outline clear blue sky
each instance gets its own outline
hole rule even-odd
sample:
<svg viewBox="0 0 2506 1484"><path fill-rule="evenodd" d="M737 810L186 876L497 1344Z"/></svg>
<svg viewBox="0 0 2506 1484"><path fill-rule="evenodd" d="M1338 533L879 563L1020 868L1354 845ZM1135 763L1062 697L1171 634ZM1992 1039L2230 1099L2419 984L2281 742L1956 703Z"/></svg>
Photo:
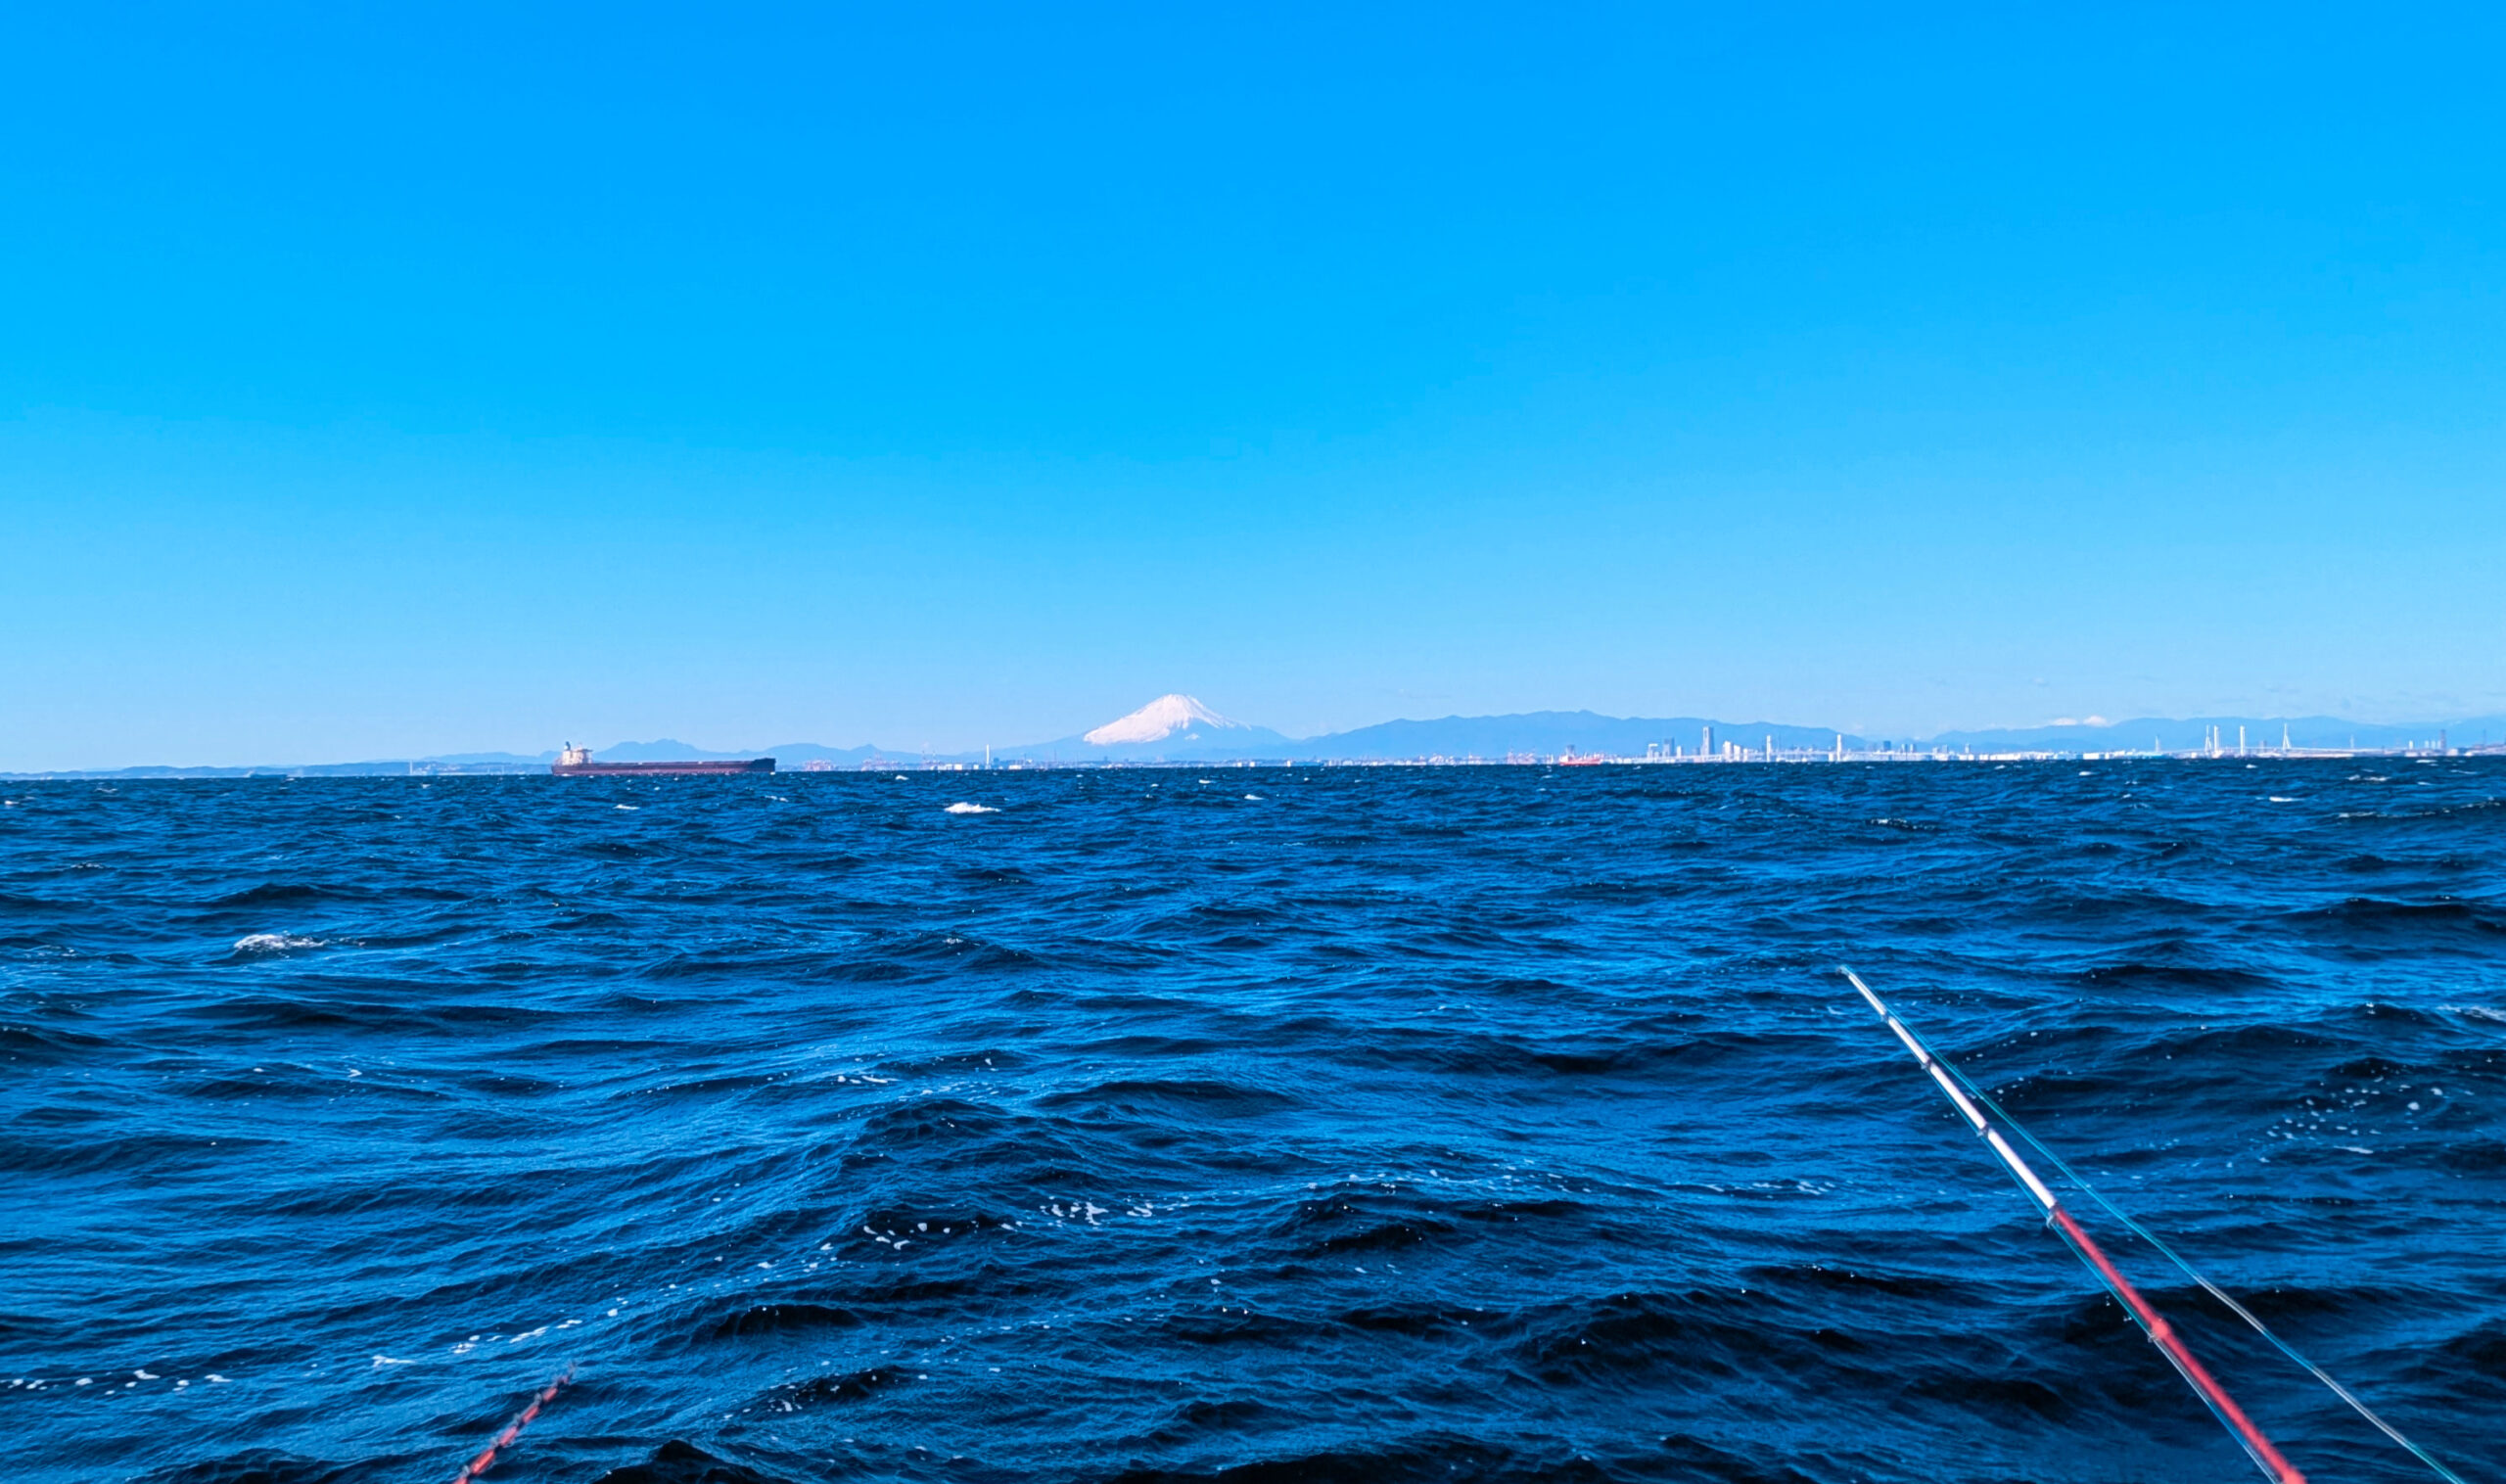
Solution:
<svg viewBox="0 0 2506 1484"><path fill-rule="evenodd" d="M1169 689L1294 734L1411 716L1550 708L1789 719L1895 735L2073 716L2235 711L2431 719L2506 709L2506 32L2495 8L1625 8L660 9L319 6L21 10L0 67L0 767L318 761L673 735L705 745L1021 743L1082 730Z"/></svg>

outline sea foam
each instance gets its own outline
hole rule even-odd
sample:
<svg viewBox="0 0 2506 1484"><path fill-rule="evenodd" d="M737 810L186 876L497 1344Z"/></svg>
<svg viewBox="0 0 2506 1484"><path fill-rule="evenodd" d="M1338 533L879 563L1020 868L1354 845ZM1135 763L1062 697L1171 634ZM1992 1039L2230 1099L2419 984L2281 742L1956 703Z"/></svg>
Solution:
<svg viewBox="0 0 2506 1484"><path fill-rule="evenodd" d="M233 947L236 953L257 954L281 952L323 946L322 940L297 935L273 933L255 933L238 940Z"/></svg>

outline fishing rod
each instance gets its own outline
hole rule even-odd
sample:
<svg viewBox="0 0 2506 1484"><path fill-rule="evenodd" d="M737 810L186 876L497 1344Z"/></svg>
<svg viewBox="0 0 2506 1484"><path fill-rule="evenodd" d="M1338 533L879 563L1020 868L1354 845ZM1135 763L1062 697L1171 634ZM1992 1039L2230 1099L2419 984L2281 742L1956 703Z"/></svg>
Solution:
<svg viewBox="0 0 2506 1484"><path fill-rule="evenodd" d="M2146 1241L2191 1281L2217 1300L2272 1345L2312 1375L2363 1418L2410 1453L2447 1484L2468 1484L2463 1478L2373 1411L2357 1395L2266 1325L2255 1314L2182 1257L2176 1250L2091 1185L2058 1154L2038 1140L1970 1078L1953 1065L1948 1068L1970 1094L2119 1224Z"/></svg>
<svg viewBox="0 0 2506 1484"><path fill-rule="evenodd" d="M2357 1414L2449 1484L2466 1484L2462 1477L2368 1407L2363 1400L2270 1328L2256 1315L2181 1256L2175 1249L2102 1194L2067 1163L2019 1123L1983 1089L1962 1071L1930 1051L1927 1043L1892 1015L1851 969L1841 971L1973 1122L1976 1116L1968 1102L1979 1105L2123 1227L2145 1240L2188 1279L2213 1297L2287 1357L2316 1378ZM2009 1150L1996 1146L2032 1194L2043 1198L2040 1185ZM2214 1405L2213 1411L2234 1432L2235 1426ZM2073 1243L2075 1252L2088 1262L2088 1253Z"/></svg>
<svg viewBox="0 0 2506 1484"><path fill-rule="evenodd" d="M1930 1076L1996 1155L2046 1212L2046 1220L2119 1302L2273 1484L2305 1484L2303 1473L2293 1466L2196 1357L2177 1332L2133 1286L1961 1086L1964 1080L1953 1075L1919 1037L1906 1027L1850 968L1840 970Z"/></svg>
<svg viewBox="0 0 2506 1484"><path fill-rule="evenodd" d="M575 1368L571 1364L557 1377L535 1395L530 1403L511 1419L499 1435L481 1453L462 1467L450 1484L469 1484L492 1466L498 1452L514 1443L526 1425L535 1418L544 1407L551 1403L574 1376Z"/></svg>

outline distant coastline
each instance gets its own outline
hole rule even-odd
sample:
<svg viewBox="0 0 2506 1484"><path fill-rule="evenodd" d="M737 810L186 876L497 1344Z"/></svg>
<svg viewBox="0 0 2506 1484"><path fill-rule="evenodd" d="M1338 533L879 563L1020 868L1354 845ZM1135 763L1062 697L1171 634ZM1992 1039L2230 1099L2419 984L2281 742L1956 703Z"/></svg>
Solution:
<svg viewBox="0 0 2506 1484"><path fill-rule="evenodd" d="M1843 763L2065 762L2132 759L2266 759L2506 756L2506 716L2389 725L2326 718L2194 718L2054 723L2037 727L1947 732L1921 739L1874 738L1835 728L1693 718L1615 718L1583 711L1400 721L1297 740L1229 720L1183 697L1167 697L1096 731L1052 742L953 752L798 743L725 752L672 741L618 744L597 752L604 761L719 760L774 756L785 772L1029 770L1049 767L1264 765L1651 765ZM0 773L11 781L517 775L548 773L557 750L539 754L475 753L340 763L213 766L162 765ZM1157 734L1158 707L1189 701L1166 734Z"/></svg>

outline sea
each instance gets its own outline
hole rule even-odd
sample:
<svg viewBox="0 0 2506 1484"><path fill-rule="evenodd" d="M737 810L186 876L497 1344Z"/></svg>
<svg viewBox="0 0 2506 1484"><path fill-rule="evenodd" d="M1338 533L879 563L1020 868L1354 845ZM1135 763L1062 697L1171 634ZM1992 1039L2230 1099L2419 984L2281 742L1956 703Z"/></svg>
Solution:
<svg viewBox="0 0 2506 1484"><path fill-rule="evenodd" d="M0 784L0 1477L165 1484L446 1484L553 1386L487 1477L576 1484L796 1484L800 1481L2122 1481L2255 1479L2255 1467L1838 972L1849 965L2044 1146L2466 1481L2506 1480L2506 759L2183 761L1447 767L1183 767L654 778L445 777ZM2067 1183L2065 1200L2261 1429L2316 1483L2436 1478Z"/></svg>

